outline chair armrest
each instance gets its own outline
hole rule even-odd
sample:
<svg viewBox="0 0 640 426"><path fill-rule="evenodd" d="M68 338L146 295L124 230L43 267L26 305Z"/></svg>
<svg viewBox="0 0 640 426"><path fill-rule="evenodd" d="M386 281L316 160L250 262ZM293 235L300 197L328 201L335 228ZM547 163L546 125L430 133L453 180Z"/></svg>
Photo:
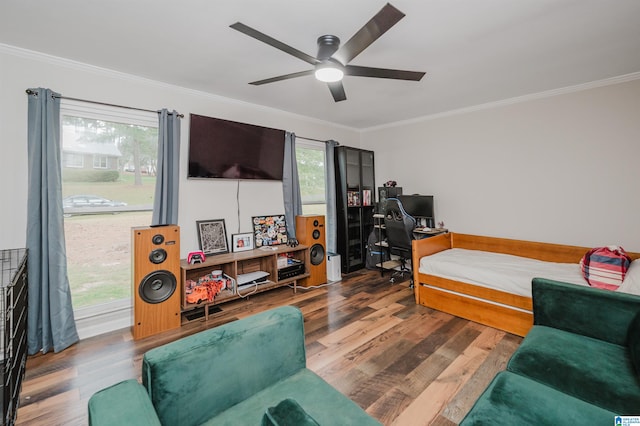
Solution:
<svg viewBox="0 0 640 426"><path fill-rule="evenodd" d="M623 346L627 346L627 335L628 329L634 317L640 313L640 297L626 293L622 293L555 281L541 278L534 278L532 282L532 290L534 321L534 325L541 325L559 329L594 338Z"/></svg>
<svg viewBox="0 0 640 426"><path fill-rule="evenodd" d="M135 380L131 379L119 383L97 392L91 397L88 403L89 426L102 426L123 425L128 424L140 426L161 426L161 424L145 388Z"/></svg>

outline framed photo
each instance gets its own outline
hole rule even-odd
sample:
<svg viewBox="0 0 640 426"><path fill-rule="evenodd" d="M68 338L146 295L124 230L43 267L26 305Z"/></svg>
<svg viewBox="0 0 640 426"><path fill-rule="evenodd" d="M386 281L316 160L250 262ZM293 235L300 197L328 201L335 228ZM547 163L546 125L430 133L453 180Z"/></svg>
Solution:
<svg viewBox="0 0 640 426"><path fill-rule="evenodd" d="M253 233L240 233L238 234L232 234L232 248L233 252L237 252L246 251L254 249Z"/></svg>
<svg viewBox="0 0 640 426"><path fill-rule="evenodd" d="M280 215L264 216L256 216L252 217L252 221L253 233L255 241L255 246L258 248L264 246L271 246L275 245L286 244L288 239L287 234L285 218L284 214Z"/></svg>
<svg viewBox="0 0 640 426"><path fill-rule="evenodd" d="M196 221L200 248L206 255L220 254L229 252L227 241L226 231L224 219L219 219L213 220Z"/></svg>

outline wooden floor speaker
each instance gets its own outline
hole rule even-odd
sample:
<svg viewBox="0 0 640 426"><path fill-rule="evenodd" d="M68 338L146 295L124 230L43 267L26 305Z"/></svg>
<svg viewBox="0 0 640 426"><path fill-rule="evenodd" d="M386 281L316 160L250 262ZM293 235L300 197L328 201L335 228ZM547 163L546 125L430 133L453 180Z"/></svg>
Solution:
<svg viewBox="0 0 640 426"><path fill-rule="evenodd" d="M325 217L321 215L301 215L296 217L296 237L300 244L309 246L309 254L310 276L299 281L298 284L305 287L313 286L327 283L326 246L325 221Z"/></svg>
<svg viewBox="0 0 640 426"><path fill-rule="evenodd" d="M180 236L179 227L175 225L153 227L132 227L132 287L134 320L132 333L135 340L180 327L181 323L180 304L181 298L180 291Z"/></svg>

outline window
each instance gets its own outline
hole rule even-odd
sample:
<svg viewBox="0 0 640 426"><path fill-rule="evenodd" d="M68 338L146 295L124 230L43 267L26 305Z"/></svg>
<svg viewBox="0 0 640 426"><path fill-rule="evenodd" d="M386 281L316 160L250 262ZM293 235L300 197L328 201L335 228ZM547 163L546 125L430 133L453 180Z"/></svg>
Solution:
<svg viewBox="0 0 640 426"><path fill-rule="evenodd" d="M131 309L131 227L150 225L151 221L156 178L154 173L142 174L142 170L154 170L157 159L157 114L83 103L63 99L61 106L62 149L65 160L62 167L62 190L68 273L75 316L80 336L84 338L79 319L109 314L120 317L112 329L125 327L131 324L131 315L122 311ZM78 168L83 157L93 158L91 167ZM103 327L104 319L96 320L103 329L91 335L110 330Z"/></svg>
<svg viewBox="0 0 640 426"><path fill-rule="evenodd" d="M325 144L321 142L303 141L296 141L296 156L301 193L303 214L307 214L326 215L326 191L325 186L326 182L325 173Z"/></svg>
<svg viewBox="0 0 640 426"><path fill-rule="evenodd" d="M63 166L73 168L80 168L84 167L84 159L83 155L67 152L65 152L63 156Z"/></svg>
<svg viewBox="0 0 640 426"><path fill-rule="evenodd" d="M108 164L108 160L106 156L94 155L93 160L93 167L96 168L102 169L106 169Z"/></svg>

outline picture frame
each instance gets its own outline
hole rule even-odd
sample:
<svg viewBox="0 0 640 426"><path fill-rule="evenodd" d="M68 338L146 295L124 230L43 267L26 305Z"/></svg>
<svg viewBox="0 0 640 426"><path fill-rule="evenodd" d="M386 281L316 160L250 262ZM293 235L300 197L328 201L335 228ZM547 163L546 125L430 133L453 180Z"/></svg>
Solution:
<svg viewBox="0 0 640 426"><path fill-rule="evenodd" d="M254 249L254 244L253 233L249 232L250 233L244 233L232 234L232 252L239 252L246 251Z"/></svg>
<svg viewBox="0 0 640 426"><path fill-rule="evenodd" d="M200 250L206 254L204 255L211 255L227 253L229 252L227 241L226 229L224 219L217 219L213 220L208 220L196 221Z"/></svg>
<svg viewBox="0 0 640 426"><path fill-rule="evenodd" d="M258 248L265 246L273 246L287 243L288 239L286 227L285 214L278 214L280 215L258 216L252 217L252 225L255 247Z"/></svg>

